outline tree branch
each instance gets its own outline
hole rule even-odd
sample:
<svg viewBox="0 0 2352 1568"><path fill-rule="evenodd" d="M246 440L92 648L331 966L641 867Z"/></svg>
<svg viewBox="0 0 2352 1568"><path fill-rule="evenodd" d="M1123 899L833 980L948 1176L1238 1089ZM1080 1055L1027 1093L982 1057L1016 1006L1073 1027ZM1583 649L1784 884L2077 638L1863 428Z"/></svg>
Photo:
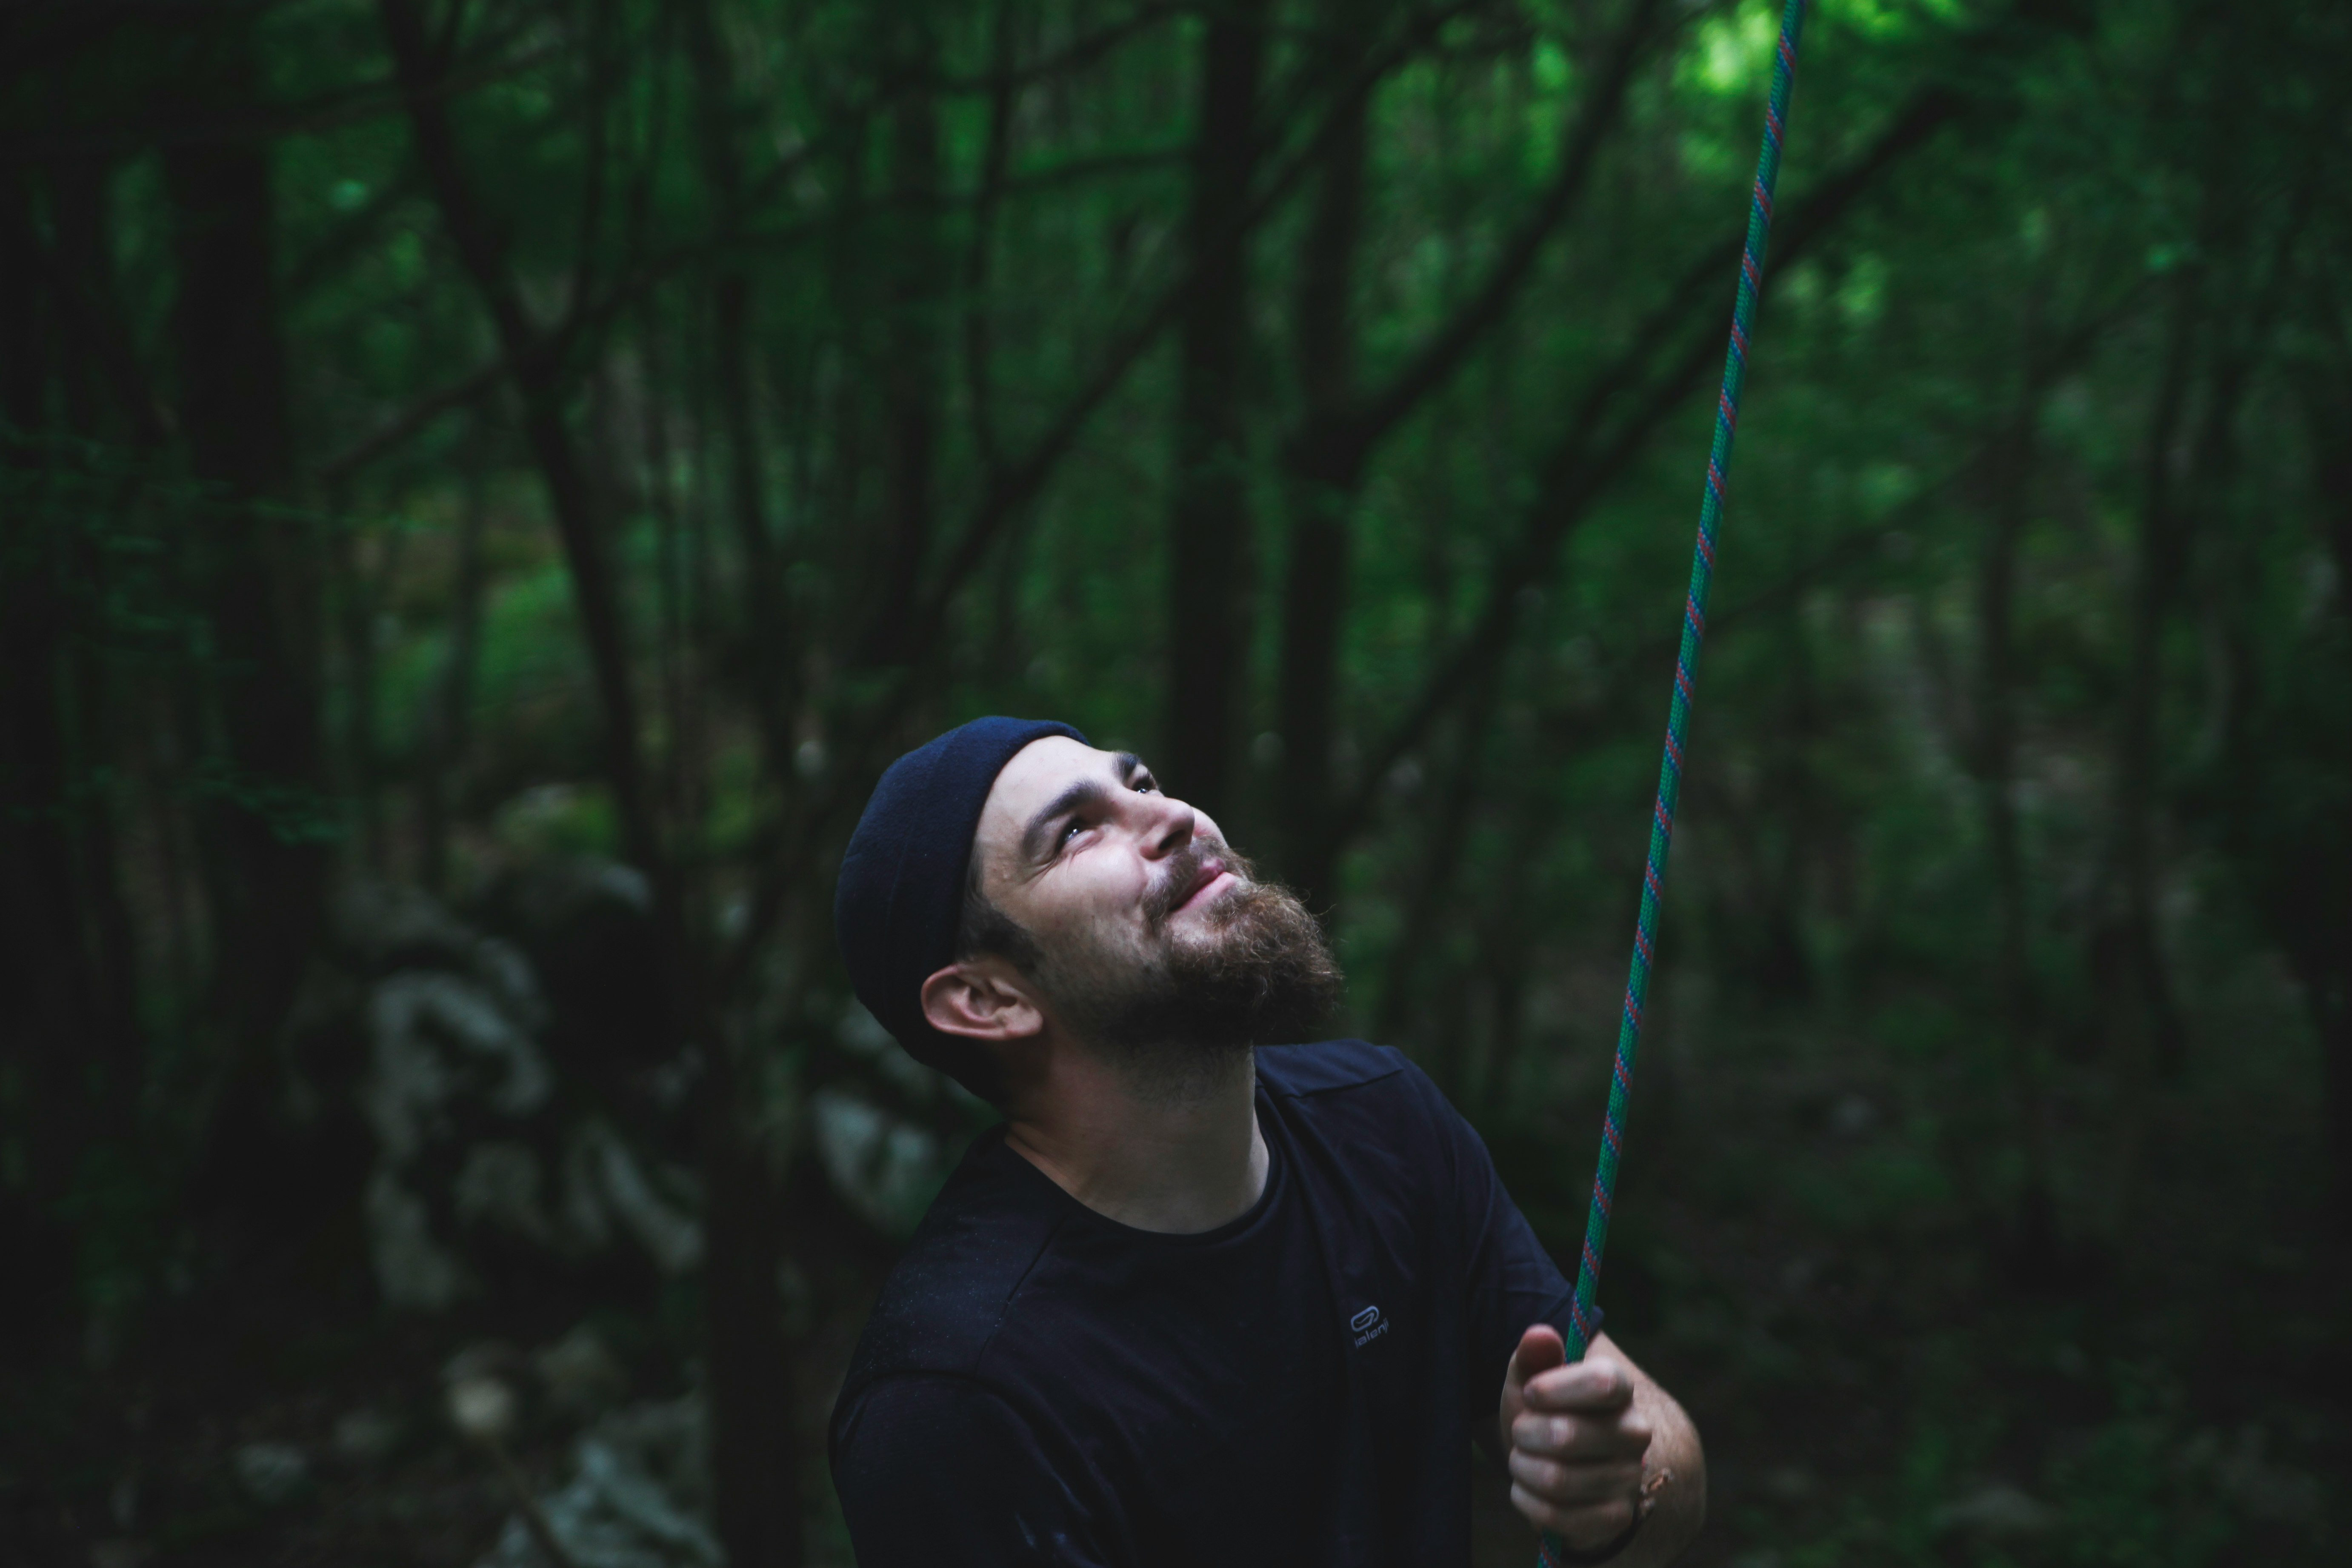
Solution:
<svg viewBox="0 0 2352 1568"><path fill-rule="evenodd" d="M593 496L563 417L560 368L562 334L542 335L532 327L507 262L505 242L478 199L465 174L442 97L435 93L435 58L417 0L379 0L380 16L408 98L409 116L418 158L435 192L450 237L496 331L523 405L525 432L541 470L565 554L602 712L608 765L626 853L645 870L665 905L669 898L668 876L646 786L621 603L598 528Z"/></svg>
<svg viewBox="0 0 2352 1568"><path fill-rule="evenodd" d="M1508 647L1517 626L1519 589L1548 577L1560 543L1637 457L1652 434L1685 400L1721 352L1713 318L1662 375L1644 377L1643 370L1669 341L1693 332L1693 296L1700 288L1717 285L1741 247L1738 237L1717 244L1687 268L1665 302L1651 314L1633 343L1594 379L1547 462L1536 498L1523 515L1517 542L1496 558L1482 614L1470 632L1423 686L1399 722L1373 752L1355 786L1328 818L1326 854L1355 837L1376 800L1379 782L1448 707L1465 684L1487 671ZM1773 277L1835 226L1887 171L1960 112L1964 100L1939 84L1920 91L1865 153L1790 207L1776 237ZM1639 395L1636 410L1597 445L1589 436L1624 395Z"/></svg>
<svg viewBox="0 0 2352 1568"><path fill-rule="evenodd" d="M1507 315L1549 239L1579 203L1607 136L1620 121L1629 85L1651 46L1671 34L1676 22L1659 26L1662 0L1635 0L1610 46L1594 87L1563 138L1559 166L1550 184L1508 241L1485 281L1391 378L1389 384L1335 413L1334 429L1318 439L1334 443L1351 467L1359 467L1381 439L1457 369L1486 333ZM1319 444L1312 433L1301 436L1300 444Z"/></svg>

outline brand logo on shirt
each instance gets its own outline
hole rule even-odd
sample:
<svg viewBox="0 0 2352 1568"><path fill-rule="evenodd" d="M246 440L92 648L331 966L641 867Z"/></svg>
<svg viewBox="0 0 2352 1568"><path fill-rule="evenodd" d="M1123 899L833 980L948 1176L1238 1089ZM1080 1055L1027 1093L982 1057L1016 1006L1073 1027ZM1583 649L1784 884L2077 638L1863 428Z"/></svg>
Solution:
<svg viewBox="0 0 2352 1568"><path fill-rule="evenodd" d="M1388 1331L1390 1325L1376 1305L1368 1305L1353 1315L1349 1321L1349 1328L1355 1337L1354 1343L1357 1348L1362 1348L1372 1340Z"/></svg>

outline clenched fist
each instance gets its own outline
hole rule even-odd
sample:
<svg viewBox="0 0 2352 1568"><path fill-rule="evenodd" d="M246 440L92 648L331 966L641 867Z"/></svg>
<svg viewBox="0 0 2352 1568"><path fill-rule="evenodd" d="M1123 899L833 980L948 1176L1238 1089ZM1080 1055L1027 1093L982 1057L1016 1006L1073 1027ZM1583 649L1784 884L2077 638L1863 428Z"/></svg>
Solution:
<svg viewBox="0 0 2352 1568"><path fill-rule="evenodd" d="M1656 1496L1675 1479L1668 1455L1652 1453L1657 1429L1645 1405L1670 1410L1678 1439L1686 1436L1696 1458L1696 1438L1680 1412L1602 1335L1583 1362L1568 1364L1560 1333L1547 1324L1528 1328L1511 1361L1502 1393L1500 1416L1515 1507L1538 1529L1552 1531L1573 1552L1592 1552L1623 1538ZM1624 1561L1666 1562L1696 1527L1696 1517L1676 1520L1672 1540L1641 1541L1645 1549ZM1645 1459L1652 1497L1644 1498Z"/></svg>

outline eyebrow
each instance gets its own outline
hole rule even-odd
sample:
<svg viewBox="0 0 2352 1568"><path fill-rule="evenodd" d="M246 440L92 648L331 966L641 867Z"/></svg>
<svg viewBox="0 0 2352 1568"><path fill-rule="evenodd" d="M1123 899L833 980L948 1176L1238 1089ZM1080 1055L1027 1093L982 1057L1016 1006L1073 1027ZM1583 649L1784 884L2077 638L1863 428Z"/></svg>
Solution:
<svg viewBox="0 0 2352 1568"><path fill-rule="evenodd" d="M1110 788L1100 777L1083 779L1070 784L1032 817L1020 838L1023 861L1033 863L1043 858L1051 829L1058 820L1087 805L1108 799ZM1120 752L1112 759L1113 773L1121 783L1131 781L1139 773L1149 772L1134 752Z"/></svg>

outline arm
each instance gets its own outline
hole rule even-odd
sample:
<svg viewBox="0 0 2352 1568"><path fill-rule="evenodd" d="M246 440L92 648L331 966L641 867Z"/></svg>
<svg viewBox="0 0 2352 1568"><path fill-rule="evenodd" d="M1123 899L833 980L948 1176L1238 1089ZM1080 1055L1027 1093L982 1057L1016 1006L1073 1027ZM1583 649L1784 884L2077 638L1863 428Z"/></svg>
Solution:
<svg viewBox="0 0 2352 1568"><path fill-rule="evenodd" d="M1560 1325L1570 1321L1572 1289L1504 1189L1482 1141L1427 1079L1414 1071L1404 1080L1421 1087L1451 1156L1455 1235L1466 1238L1473 1364L1503 1371L1500 1437L1514 1475L1514 1502L1538 1528L1558 1528L1572 1549L1606 1547L1633 1521L1637 1491L1644 1497L1645 1519L1634 1540L1610 1560L1613 1568L1648 1568L1673 1561L1697 1531L1706 1511L1704 1461L1697 1434L1679 1405L1604 1333L1596 1335L1587 1361L1566 1367ZM1465 1388L1471 1419L1483 1422L1486 1396ZM1525 1413L1533 1415L1526 1445L1515 1439L1514 1425Z"/></svg>
<svg viewBox="0 0 2352 1568"><path fill-rule="evenodd" d="M1675 1560L1696 1534L1706 1515L1705 1457L1695 1427L1676 1402L1604 1333L1597 1336L1584 1362L1569 1365L1558 1331L1541 1323L1527 1330L1506 1377L1498 1416L1513 1479L1513 1504L1538 1528L1555 1531L1573 1551L1593 1551L1622 1536L1639 1508L1645 1511L1642 1528L1611 1561L1612 1568L1656 1568Z"/></svg>
<svg viewBox="0 0 2352 1568"><path fill-rule="evenodd" d="M863 1393L838 1436L834 1456L834 1479L860 1568L930 1568L943 1562L980 1568L1100 1568L1089 1521L1024 1421L995 1395L961 1378L910 1376L887 1379Z"/></svg>

